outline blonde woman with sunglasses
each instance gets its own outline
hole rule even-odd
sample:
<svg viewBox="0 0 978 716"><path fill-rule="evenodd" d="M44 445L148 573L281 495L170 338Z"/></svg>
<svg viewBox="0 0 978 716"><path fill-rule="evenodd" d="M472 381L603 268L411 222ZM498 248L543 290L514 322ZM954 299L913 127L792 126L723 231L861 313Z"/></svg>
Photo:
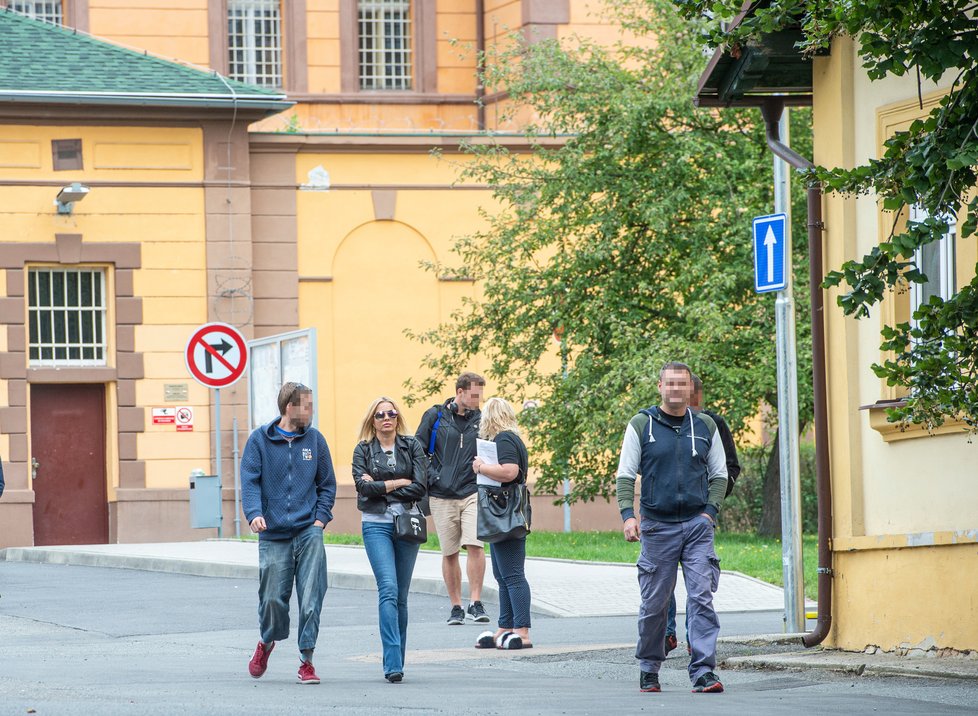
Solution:
<svg viewBox="0 0 978 716"><path fill-rule="evenodd" d="M362 514L362 533L367 555L377 583L379 602L379 622L383 653L384 676L392 684L403 680L408 618L408 595L413 571L420 545L396 539L394 528L395 516L406 512L426 514L426 457L422 447L413 436L407 433L403 417L395 402L388 397L380 397L372 402L363 419L357 444L354 450L352 471L358 495L357 505Z"/></svg>

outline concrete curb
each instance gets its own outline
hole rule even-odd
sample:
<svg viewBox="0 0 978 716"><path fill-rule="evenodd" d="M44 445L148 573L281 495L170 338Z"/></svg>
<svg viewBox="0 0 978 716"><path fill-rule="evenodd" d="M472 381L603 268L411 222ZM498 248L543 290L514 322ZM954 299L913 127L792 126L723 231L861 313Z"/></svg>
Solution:
<svg viewBox="0 0 978 716"><path fill-rule="evenodd" d="M811 669L824 670L859 676L910 676L975 680L978 675L978 660L970 659L944 658L912 659L891 655L871 655L833 650L813 652L731 657L724 660L723 667L728 668L779 670L802 670ZM742 638L741 643L750 643Z"/></svg>

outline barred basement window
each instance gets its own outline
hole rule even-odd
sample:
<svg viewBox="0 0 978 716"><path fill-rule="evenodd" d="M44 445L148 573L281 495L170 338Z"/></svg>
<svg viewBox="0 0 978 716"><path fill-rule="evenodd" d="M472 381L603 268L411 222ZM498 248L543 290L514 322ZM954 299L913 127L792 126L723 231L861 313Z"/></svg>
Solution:
<svg viewBox="0 0 978 716"><path fill-rule="evenodd" d="M359 65L360 88L366 90L410 90L412 86L412 46L410 0L358 0Z"/></svg>
<svg viewBox="0 0 978 716"><path fill-rule="evenodd" d="M28 298L29 362L31 366L65 366L106 365L106 308L104 271L97 269L67 270L55 269L30 269L28 276Z"/></svg>
<svg viewBox="0 0 978 716"><path fill-rule="evenodd" d="M9 8L13 11L35 19L57 25L63 25L63 9L61 0L52 1L50 0L12 0L8 4Z"/></svg>
<svg viewBox="0 0 978 716"><path fill-rule="evenodd" d="M279 0L228 0L228 28L229 76L236 80L264 87L277 88L282 87L281 40L281 17Z"/></svg>

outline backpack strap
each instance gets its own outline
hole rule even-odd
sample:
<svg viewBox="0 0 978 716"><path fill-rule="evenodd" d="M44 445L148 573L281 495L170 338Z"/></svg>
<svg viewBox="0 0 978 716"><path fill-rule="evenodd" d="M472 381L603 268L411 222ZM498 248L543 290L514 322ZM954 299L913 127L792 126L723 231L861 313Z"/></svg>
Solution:
<svg viewBox="0 0 978 716"><path fill-rule="evenodd" d="M433 425L430 436L428 450L429 455L433 455L438 428L442 417L442 411L440 408L438 411L436 420Z"/></svg>

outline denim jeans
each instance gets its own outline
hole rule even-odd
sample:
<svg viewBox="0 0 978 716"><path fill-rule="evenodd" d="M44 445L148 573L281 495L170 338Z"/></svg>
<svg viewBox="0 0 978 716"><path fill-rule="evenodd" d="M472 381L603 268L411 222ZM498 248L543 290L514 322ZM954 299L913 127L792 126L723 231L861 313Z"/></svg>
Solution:
<svg viewBox="0 0 978 716"><path fill-rule="evenodd" d="M507 629L531 627L530 610L531 597L530 588L525 576L525 538L494 542L490 547L490 555L493 573L498 584L500 612L499 610L498 627Z"/></svg>
<svg viewBox="0 0 978 716"><path fill-rule="evenodd" d="M395 539L393 523L373 522L363 522L362 530L365 549L377 583L378 595L379 626L383 651L383 667L385 675L404 671L404 666L408 620L408 597L413 571L420 546Z"/></svg>
<svg viewBox="0 0 978 716"><path fill-rule="evenodd" d="M290 625L289 604L294 584L297 592L299 617L298 646L300 651L314 649L318 638L322 605L327 588L327 567L323 539L323 528L311 525L287 540L259 540L259 624L262 642L268 643L288 638Z"/></svg>
<svg viewBox="0 0 978 716"><path fill-rule="evenodd" d="M719 621L712 604L712 594L717 590L720 572L719 562L714 550L714 528L707 518L698 516L684 522L669 523L643 519L641 523L641 553L638 560L638 578L642 600L639 616L639 636L636 653L642 671L658 673L665 656L665 637L669 600L675 589L678 563L682 562L687 595L687 638L692 654L688 669L692 683L705 673L716 670L716 642L719 631Z"/></svg>

